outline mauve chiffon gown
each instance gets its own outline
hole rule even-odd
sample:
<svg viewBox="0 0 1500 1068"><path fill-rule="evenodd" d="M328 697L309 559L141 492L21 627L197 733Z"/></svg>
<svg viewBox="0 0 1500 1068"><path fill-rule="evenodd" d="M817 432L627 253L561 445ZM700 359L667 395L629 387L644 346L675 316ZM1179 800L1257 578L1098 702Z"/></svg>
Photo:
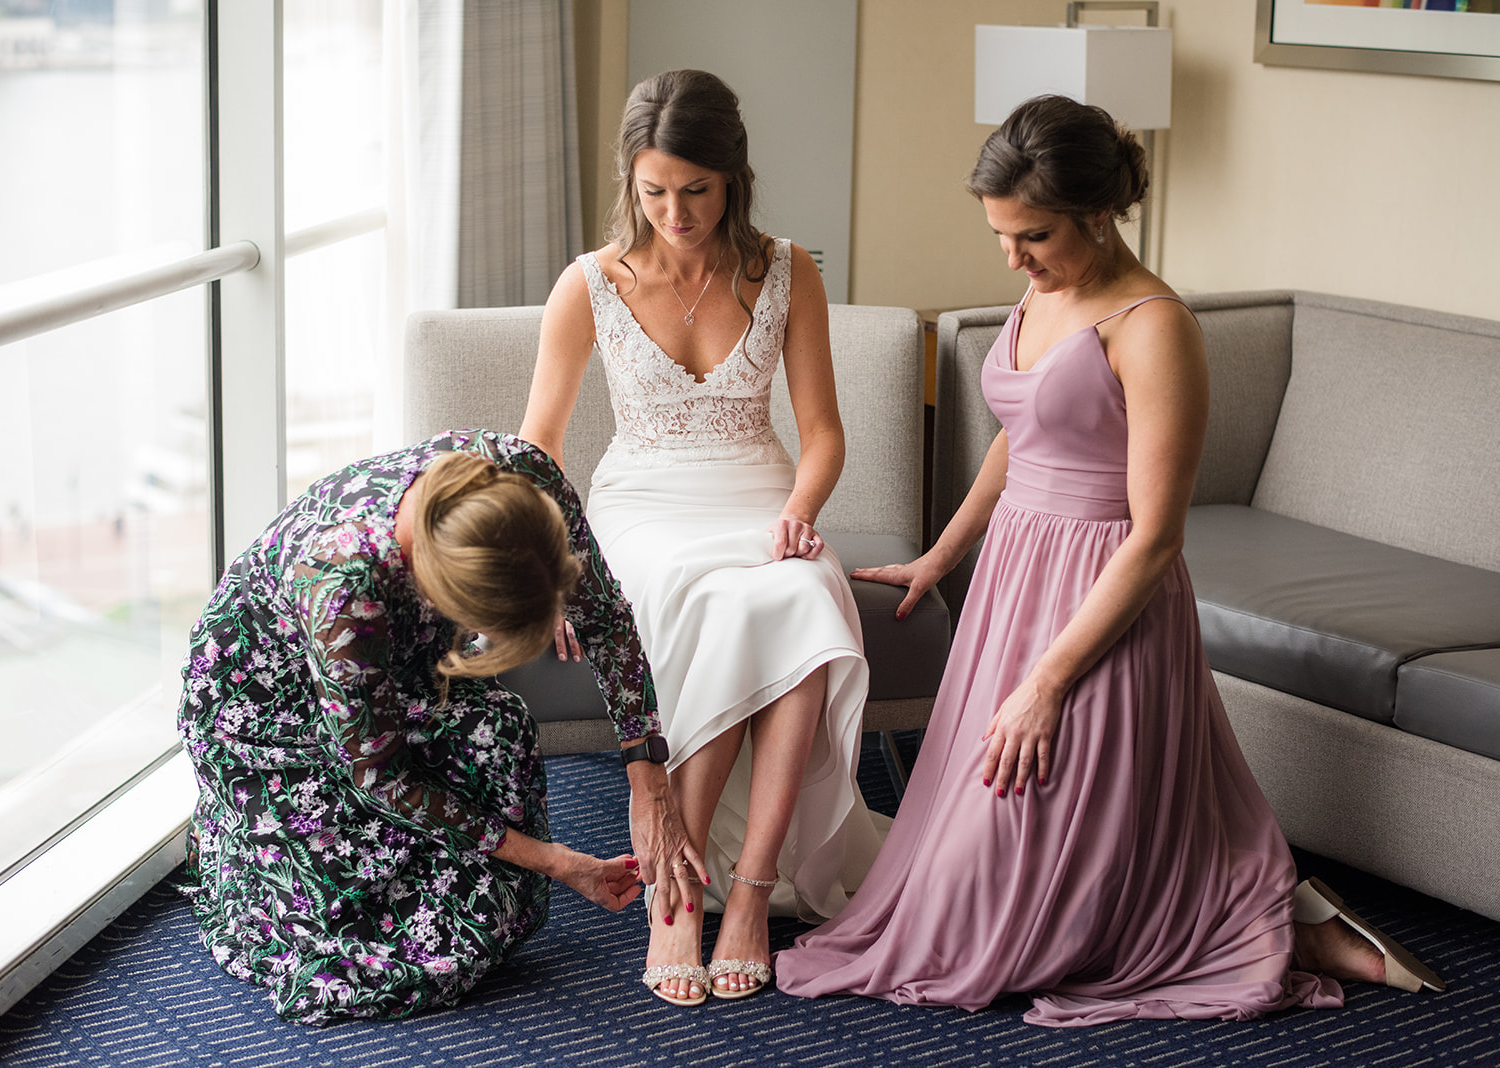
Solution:
<svg viewBox="0 0 1500 1068"><path fill-rule="evenodd" d="M982 736L993 714L1067 624L1130 529L1125 472L1127 429L1123 389L1108 365L1095 326L1062 339L1026 373L1015 370L1014 339L1024 317L1024 301L1010 317L982 367L983 394L1008 433L1009 471L973 577L931 721L897 818L866 881L845 911L776 956L777 984L788 994L811 997L842 993L979 1010L1008 992L1032 995L1028 1022L1057 1026L1096 1024L1131 1018L1250 1018L1288 1005L1339 1006L1343 992L1330 978L1292 972L1294 865L1278 826L1237 745L1205 659L1189 575L1179 555L1137 621L1069 691L1056 735L1048 782L1002 798L981 784Z"/></svg>

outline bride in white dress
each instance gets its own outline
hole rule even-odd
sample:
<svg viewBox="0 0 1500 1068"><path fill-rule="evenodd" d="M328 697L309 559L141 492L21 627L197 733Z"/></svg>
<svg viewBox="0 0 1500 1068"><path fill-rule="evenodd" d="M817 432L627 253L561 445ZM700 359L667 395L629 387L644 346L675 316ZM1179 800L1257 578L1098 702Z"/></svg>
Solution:
<svg viewBox="0 0 1500 1068"><path fill-rule="evenodd" d="M805 249L761 234L749 223L753 180L736 97L722 81L701 71L673 71L638 84L626 105L618 144L621 181L611 245L580 257L560 277L546 305L536 372L521 435L557 458L592 348L602 353L618 430L593 476L587 515L606 558L632 605L654 677L668 751L642 754L665 761L691 846L642 876L661 890L650 904L651 936L644 981L659 996L680 1006L753 994L770 981L768 912L813 919L834 916L858 887L878 850L886 821L867 812L854 778L868 677L856 607L841 565L816 532L815 521L841 470L845 446L834 388L825 296L817 267ZM783 360L799 436L800 460L794 466L770 424L769 391L778 356ZM708 970L701 967L704 894L724 913Z"/></svg>

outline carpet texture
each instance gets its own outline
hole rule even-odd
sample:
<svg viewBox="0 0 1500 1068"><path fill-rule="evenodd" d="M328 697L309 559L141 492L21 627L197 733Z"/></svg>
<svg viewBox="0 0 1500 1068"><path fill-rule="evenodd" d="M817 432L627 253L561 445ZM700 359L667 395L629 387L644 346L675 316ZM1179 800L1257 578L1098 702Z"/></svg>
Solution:
<svg viewBox="0 0 1500 1068"><path fill-rule="evenodd" d="M1500 1059L1500 924L1308 854L1297 855L1302 875L1320 875L1368 919L1403 941L1450 982L1445 995L1416 996L1367 985L1350 985L1343 1011L1294 1011L1250 1023L1143 1021L1064 1031L1030 1027L1020 1020L1027 1003L1014 997L973 1015L956 1009L915 1008L850 997L807 1001L771 992L740 1002L713 1001L693 1010L676 1009L651 996L638 981L647 942L642 905L611 915L558 886L547 927L458 1007L396 1023L346 1023L319 1030L281 1022L271 1012L264 992L223 975L201 948L190 909L169 880L150 893L0 1020L0 1062L9 1068L93 1065L127 1068L201 1064L240 1068L327 1065L393 1066L586 1065L878 1065L1183 1066L1494 1066ZM613 754L588 754L547 760L554 834L576 848L609 855L628 850L625 777ZM859 779L872 808L892 813L896 802L873 739L867 739ZM784 948L804 927L793 921L773 921L772 948ZM711 948L717 917L708 916L705 944ZM918 738L907 735L900 744L909 759Z"/></svg>

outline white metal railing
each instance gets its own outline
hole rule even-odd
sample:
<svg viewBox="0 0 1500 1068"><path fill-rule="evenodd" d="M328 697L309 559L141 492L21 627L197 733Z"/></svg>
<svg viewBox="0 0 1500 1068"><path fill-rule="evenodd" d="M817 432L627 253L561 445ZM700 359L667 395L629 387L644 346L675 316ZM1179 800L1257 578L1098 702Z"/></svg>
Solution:
<svg viewBox="0 0 1500 1068"><path fill-rule="evenodd" d="M385 208L372 208L287 234L284 240L283 258L290 258L329 245L381 229L385 226L387 217Z"/></svg>
<svg viewBox="0 0 1500 1068"><path fill-rule="evenodd" d="M13 309L0 311L0 346L254 268L260 261L260 250L251 241L239 241L160 266Z"/></svg>
<svg viewBox="0 0 1500 1068"><path fill-rule="evenodd" d="M260 263L260 250L252 241L242 240L153 268L10 309L0 309L0 346L252 269ZM371 208L285 235L283 257L288 258L381 229L387 222L384 208Z"/></svg>

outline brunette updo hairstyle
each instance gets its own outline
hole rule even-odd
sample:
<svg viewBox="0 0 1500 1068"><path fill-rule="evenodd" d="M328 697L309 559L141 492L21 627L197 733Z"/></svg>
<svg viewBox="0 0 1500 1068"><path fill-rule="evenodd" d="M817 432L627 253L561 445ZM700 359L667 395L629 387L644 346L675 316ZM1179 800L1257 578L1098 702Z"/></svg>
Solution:
<svg viewBox="0 0 1500 1068"><path fill-rule="evenodd" d="M419 503L413 527L412 568L419 589L443 615L459 626L451 649L436 666L438 687L445 702L450 677L490 677L536 658L552 638L557 614L582 574L581 564L572 553L559 505L526 478L503 471L481 455L453 451L437 458L420 476ZM488 647L475 655L461 655L476 631L488 637Z"/></svg>
<svg viewBox="0 0 1500 1068"><path fill-rule="evenodd" d="M762 281L769 263L764 240L751 221L754 174L748 160L748 141L736 94L717 75L692 69L663 72L638 84L631 92L623 112L616 151L618 190L609 225L609 238L618 246L620 258L651 243L654 231L641 208L633 171L636 155L650 148L724 175L727 181L725 213L719 231L736 263L730 288L748 315L752 311L740 293L740 280Z"/></svg>
<svg viewBox="0 0 1500 1068"><path fill-rule="evenodd" d="M1127 218L1131 208L1145 198L1149 183L1144 151L1131 134L1100 107L1080 103L1059 94L1032 98L1018 106L986 141L965 187L974 197L1014 197L1031 208L1067 215L1087 233L1086 217L1105 211L1120 219Z"/></svg>

